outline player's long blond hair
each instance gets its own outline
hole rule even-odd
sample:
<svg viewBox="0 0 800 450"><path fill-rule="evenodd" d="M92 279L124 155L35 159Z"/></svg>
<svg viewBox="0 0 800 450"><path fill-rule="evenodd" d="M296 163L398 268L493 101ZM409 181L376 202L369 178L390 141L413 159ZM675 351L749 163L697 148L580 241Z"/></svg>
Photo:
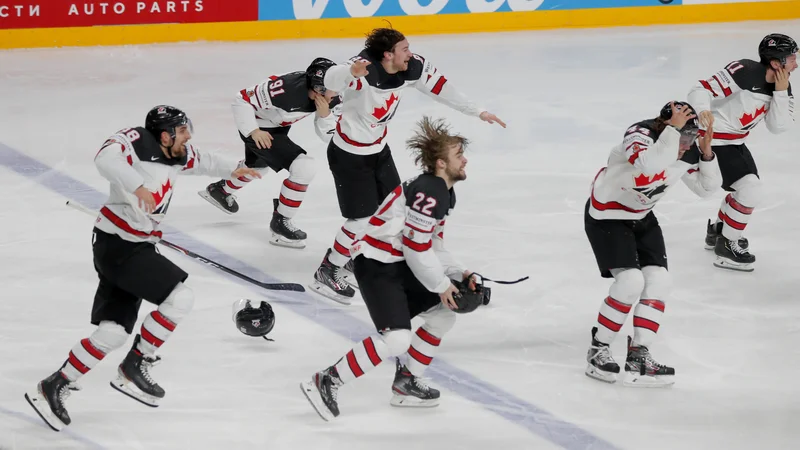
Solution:
<svg viewBox="0 0 800 450"><path fill-rule="evenodd" d="M435 173L437 160L441 159L446 161L449 148L453 145L459 145L464 150L469 144L469 140L460 134L451 134L449 125L442 119L432 119L428 116L424 116L417 124L417 128L413 136L406 141L406 144L413 154L415 163L421 166L424 172L429 173Z"/></svg>

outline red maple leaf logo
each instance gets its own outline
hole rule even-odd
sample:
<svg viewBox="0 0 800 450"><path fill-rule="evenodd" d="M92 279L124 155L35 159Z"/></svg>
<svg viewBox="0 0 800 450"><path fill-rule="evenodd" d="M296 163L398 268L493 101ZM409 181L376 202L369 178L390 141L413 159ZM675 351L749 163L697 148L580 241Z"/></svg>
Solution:
<svg viewBox="0 0 800 450"><path fill-rule="evenodd" d="M387 115L391 108L394 104L399 98L393 92L390 97L385 101L385 107L378 108L374 108L373 115L377 120L381 120Z"/></svg>
<svg viewBox="0 0 800 450"><path fill-rule="evenodd" d="M749 125L753 122L760 116L766 113L767 109L765 105L756 110L754 114L744 114L739 120L743 128Z"/></svg>
<svg viewBox="0 0 800 450"><path fill-rule="evenodd" d="M167 195L172 188L171 183L169 178L166 183L161 186L160 192L152 192L156 205L159 205L162 201Z"/></svg>
<svg viewBox="0 0 800 450"><path fill-rule="evenodd" d="M651 178L644 174L640 174L640 175L634 178L635 184L636 187L640 187L649 185L657 181L666 180L665 174L665 170L661 172L656 174Z"/></svg>

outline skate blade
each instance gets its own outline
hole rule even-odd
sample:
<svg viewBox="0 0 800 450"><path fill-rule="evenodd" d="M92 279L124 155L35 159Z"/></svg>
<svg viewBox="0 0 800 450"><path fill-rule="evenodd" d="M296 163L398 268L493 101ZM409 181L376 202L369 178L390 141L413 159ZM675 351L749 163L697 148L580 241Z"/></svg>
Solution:
<svg viewBox="0 0 800 450"><path fill-rule="evenodd" d="M145 393L138 389L135 385L122 375L119 375L116 380L110 382L111 387L120 392L150 407L158 407L161 399Z"/></svg>
<svg viewBox="0 0 800 450"><path fill-rule="evenodd" d="M313 380L308 382L301 382L300 385L301 390L304 394L309 402L321 418L326 421L330 421L335 418L328 408L326 407L322 401L321 395Z"/></svg>
<svg viewBox="0 0 800 450"><path fill-rule="evenodd" d="M626 372L623 382L623 385L627 387L648 388L657 388L670 387L675 383L674 376L667 375L661 376L641 375L638 373Z"/></svg>
<svg viewBox="0 0 800 450"><path fill-rule="evenodd" d="M754 268L752 263L747 263L739 264L741 263L736 263L725 258L717 257L713 264L716 267L731 270L746 272L753 272Z"/></svg>
<svg viewBox="0 0 800 450"><path fill-rule="evenodd" d="M25 393L25 398L30 405L47 425L54 431L59 432L66 426L58 417L53 414L45 398L42 396L37 387L36 391Z"/></svg>
<svg viewBox="0 0 800 450"><path fill-rule="evenodd" d="M711 245L705 244L704 247L705 250L713 250L715 249L715 245Z"/></svg>
<svg viewBox="0 0 800 450"><path fill-rule="evenodd" d="M348 297L338 294L337 294L328 287L317 281L313 281L315 282L309 285L309 286L312 291L317 293L323 296L333 300L341 304L348 305L352 304L352 297Z"/></svg>
<svg viewBox="0 0 800 450"><path fill-rule="evenodd" d="M420 399L416 397L394 393L390 401L390 406L400 407L423 408L429 408L439 406L439 399Z"/></svg>
<svg viewBox="0 0 800 450"><path fill-rule="evenodd" d="M306 244L305 240L291 240L284 237L280 235L273 233L271 237L268 242L273 245L283 247L301 249L305 248Z"/></svg>
<svg viewBox="0 0 800 450"><path fill-rule="evenodd" d="M355 289L360 290L357 280L355 276L352 272L347 271L345 275L343 277L345 282Z"/></svg>
<svg viewBox="0 0 800 450"><path fill-rule="evenodd" d="M603 382L611 384L615 383L617 380L617 374L612 372L608 372L600 370L591 364L587 364L587 367L585 371L585 375L593 379Z"/></svg>
<svg viewBox="0 0 800 450"><path fill-rule="evenodd" d="M227 210L224 208L215 200L211 196L206 190L200 190L202 191L198 191L198 195L226 214L230 215L234 214L232 212Z"/></svg>

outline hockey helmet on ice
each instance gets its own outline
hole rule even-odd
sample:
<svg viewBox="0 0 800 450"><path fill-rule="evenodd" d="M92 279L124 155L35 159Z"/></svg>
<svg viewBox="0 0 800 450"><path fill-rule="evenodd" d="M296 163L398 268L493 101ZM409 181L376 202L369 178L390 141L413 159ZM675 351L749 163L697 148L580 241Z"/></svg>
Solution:
<svg viewBox="0 0 800 450"><path fill-rule="evenodd" d="M146 117L145 124L145 128L159 141L162 132L166 131L175 140L175 129L180 126L188 125L190 133L194 133L191 121L183 111L175 107L164 105L158 105L150 110Z"/></svg>
<svg viewBox="0 0 800 450"><path fill-rule="evenodd" d="M786 63L786 58L799 51L797 44L791 37L781 34L774 34L770 34L764 37L759 45L758 50L762 64L769 65L771 60L778 60L782 66Z"/></svg>
<svg viewBox="0 0 800 450"><path fill-rule="evenodd" d="M308 87L322 94L326 91L324 84L324 78L325 74L329 68L335 66L334 62L328 59L319 57L313 60L306 71L306 78Z"/></svg>
<svg viewBox="0 0 800 450"><path fill-rule="evenodd" d="M682 143L684 141L694 142L696 140L699 133L699 120L695 117L688 120L684 126L683 126L680 131ZM673 101L664 105L661 111L659 117L666 121L670 120L672 116L672 109L671 102L679 111L683 108L688 108L696 116L696 110L691 105L686 102L677 101Z"/></svg>
<svg viewBox="0 0 800 450"><path fill-rule="evenodd" d="M270 305L266 301L261 301L258 308L253 308L249 300L245 299L241 299L233 303L232 312L233 310L232 318L238 330L246 335L256 337L264 337L266 340L266 335L271 332L275 324L275 315Z"/></svg>

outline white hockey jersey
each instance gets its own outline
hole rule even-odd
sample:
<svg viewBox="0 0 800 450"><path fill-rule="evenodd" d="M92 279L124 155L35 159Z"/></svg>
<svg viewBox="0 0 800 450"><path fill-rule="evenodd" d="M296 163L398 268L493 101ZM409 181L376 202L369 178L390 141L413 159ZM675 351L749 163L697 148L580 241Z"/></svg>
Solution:
<svg viewBox="0 0 800 450"><path fill-rule="evenodd" d="M358 255L386 263L405 261L418 280L430 291L440 293L444 292L451 284L450 278L461 281L466 268L453 257L444 247L444 228L447 217L455 206L455 193L453 189L448 189L444 179L431 174L423 174L404 182L389 194L369 221L364 231L357 235L351 249L351 255L354 259Z"/></svg>
<svg viewBox="0 0 800 450"><path fill-rule="evenodd" d="M340 93L342 97L341 117L336 121L336 131L333 136L333 143L347 152L363 155L379 153L384 148L389 123L395 114L406 87L412 86L439 102L468 115L479 116L484 110L476 106L463 94L454 88L447 78L428 61L416 54L408 61L408 70L394 74L386 73L379 61L375 61L365 51L347 62L330 68L324 78L325 87ZM358 59L368 60L371 64L367 66L369 72L365 77L354 78L349 70L352 63Z"/></svg>
<svg viewBox="0 0 800 450"><path fill-rule="evenodd" d="M766 82L767 67L759 62L744 59L738 61L734 61L708 79L699 81L688 94L688 101L696 111L701 112L711 110L714 116L714 133L712 146L733 145L743 144L750 131L764 119L769 132L778 133L786 131L794 121L793 117L794 103L791 87L783 91L775 91L775 84Z"/></svg>
<svg viewBox="0 0 800 450"><path fill-rule="evenodd" d="M95 163L100 174L110 182L110 193L107 201L100 211L95 226L106 233L115 234L128 241L137 242L156 242L162 237L158 227L167 211L179 173L227 177L238 167L238 159L224 159L212 153L202 153L191 144L186 145L186 157L180 160L166 158L159 145L150 132L143 128L128 128L120 131L109 138L104 144L95 157ZM156 209L149 214L140 208L138 198L132 193L142 185L152 193L156 203Z"/></svg>
<svg viewBox="0 0 800 450"><path fill-rule="evenodd" d="M314 113L315 130L320 139L327 143L333 132L340 102L340 98L336 97L330 102L331 114L323 118L317 115L315 102L309 96L305 72L294 72L276 76L274 75L252 88L243 89L238 93L232 106L235 121L240 133L244 136L249 136L251 132L259 128L275 128L288 127Z"/></svg>
<svg viewBox="0 0 800 450"><path fill-rule="evenodd" d="M693 147L678 160L680 132L669 125L659 134L654 120L646 120L633 125L626 131L623 142L612 149L607 165L596 176L591 189L589 215L598 220L608 219L617 220L638 220L644 218L672 185L680 179L694 192L701 197L707 197L719 189L722 181L717 160L703 161L697 148Z"/></svg>

